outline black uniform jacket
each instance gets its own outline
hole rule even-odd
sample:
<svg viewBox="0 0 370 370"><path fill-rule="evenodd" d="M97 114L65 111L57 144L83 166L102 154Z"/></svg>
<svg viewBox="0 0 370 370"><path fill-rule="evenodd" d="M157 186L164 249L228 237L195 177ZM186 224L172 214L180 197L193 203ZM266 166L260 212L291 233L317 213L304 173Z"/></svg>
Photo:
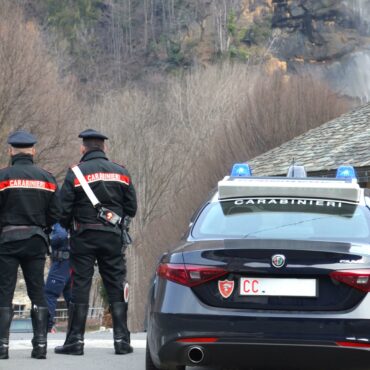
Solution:
<svg viewBox="0 0 370 370"><path fill-rule="evenodd" d="M100 150L92 150L85 154L78 165L86 180L99 201L103 206L113 211L122 217L127 216L134 217L137 209L136 193L129 174L125 168L108 160L104 152ZM60 221L61 225L66 228L71 227L72 220L77 224L98 224L97 213L71 169L68 170L61 192L62 214Z"/></svg>
<svg viewBox="0 0 370 370"><path fill-rule="evenodd" d="M18 154L12 157L12 166L0 170L0 221L1 227L6 230L6 226L15 226L20 225L37 226L41 228L49 227L57 221L60 215L60 206L58 188L55 178L48 172L34 165L32 156L25 154Z"/></svg>

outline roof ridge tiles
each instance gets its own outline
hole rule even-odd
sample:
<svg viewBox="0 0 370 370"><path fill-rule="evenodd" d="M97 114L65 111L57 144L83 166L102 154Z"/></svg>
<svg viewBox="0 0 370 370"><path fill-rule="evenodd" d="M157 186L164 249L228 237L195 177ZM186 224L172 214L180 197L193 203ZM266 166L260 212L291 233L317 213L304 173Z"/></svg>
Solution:
<svg viewBox="0 0 370 370"><path fill-rule="evenodd" d="M255 175L276 175L285 173L293 158L300 164L307 166L308 171L330 170L342 163L348 163L349 160L354 167L370 166L370 102L351 110L336 118L306 132L256 157L248 162L253 166ZM365 152L366 145L369 145L369 150ZM345 139L342 137L348 134Z"/></svg>

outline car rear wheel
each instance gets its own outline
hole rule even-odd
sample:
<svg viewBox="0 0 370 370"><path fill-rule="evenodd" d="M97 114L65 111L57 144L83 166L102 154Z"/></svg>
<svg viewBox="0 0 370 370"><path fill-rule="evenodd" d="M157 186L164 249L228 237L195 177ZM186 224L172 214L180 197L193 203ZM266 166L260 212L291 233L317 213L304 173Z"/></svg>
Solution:
<svg viewBox="0 0 370 370"><path fill-rule="evenodd" d="M185 366L163 367L159 367L161 368L156 367L152 360L149 347L147 342L146 349L146 370L185 370Z"/></svg>

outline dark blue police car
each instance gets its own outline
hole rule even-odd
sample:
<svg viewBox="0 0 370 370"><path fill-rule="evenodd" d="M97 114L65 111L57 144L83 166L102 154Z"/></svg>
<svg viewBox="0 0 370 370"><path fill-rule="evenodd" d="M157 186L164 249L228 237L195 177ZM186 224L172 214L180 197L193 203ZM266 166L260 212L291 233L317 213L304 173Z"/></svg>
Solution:
<svg viewBox="0 0 370 370"><path fill-rule="evenodd" d="M217 191L193 217L186 239L172 252L162 256L150 291L147 319L147 342L146 370L164 369L171 370L184 370L186 366L218 366L248 369L270 369L363 370L370 368L370 196L353 180L353 168L339 168L337 179L291 178L257 178L250 176L248 165L236 165L231 176L219 182Z"/></svg>

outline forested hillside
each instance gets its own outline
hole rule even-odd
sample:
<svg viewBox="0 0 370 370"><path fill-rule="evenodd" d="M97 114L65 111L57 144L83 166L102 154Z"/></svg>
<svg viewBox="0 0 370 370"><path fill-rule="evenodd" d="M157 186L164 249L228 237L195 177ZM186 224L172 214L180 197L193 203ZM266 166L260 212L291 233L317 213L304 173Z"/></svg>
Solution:
<svg viewBox="0 0 370 370"><path fill-rule="evenodd" d="M130 316L132 330L141 329L148 285L158 259L185 231L192 213L221 177L228 173L233 162L245 161L345 112L353 102L335 93L324 80L315 78L316 74L294 66L317 65L305 54L299 55L302 61L276 47L297 33L302 42L311 45L306 33L300 31L301 15L291 15L293 2L279 2L289 7L278 10L299 24L290 31L276 31L276 3L271 1L203 0L108 0L0 0L0 137L3 149L2 164L7 165L5 140L10 131L21 128L29 129L39 137L37 163L55 173L61 183L69 165L79 161L79 145L77 137L80 130L90 127L103 131L109 138L108 155L113 160L126 166L132 175L139 199L139 210L132 227L135 242L128 252L129 278L132 286ZM360 33L352 27L354 38L363 37ZM320 20L310 19L317 25ZM301 12L302 6L293 12Z"/></svg>
<svg viewBox="0 0 370 370"><path fill-rule="evenodd" d="M326 79L337 91L365 100L370 95L368 86L362 82L370 76L361 70L369 70L370 64L368 49L370 42L370 3L365 0L22 0L29 19L35 19L45 32L45 38L52 49L61 58L63 71L75 73L81 82L94 85L98 94L102 89L120 86L128 80L144 79L157 81L159 76L169 72L175 73L198 66L205 66L227 59L252 64L269 63L270 68L302 74L309 72L317 77Z"/></svg>

